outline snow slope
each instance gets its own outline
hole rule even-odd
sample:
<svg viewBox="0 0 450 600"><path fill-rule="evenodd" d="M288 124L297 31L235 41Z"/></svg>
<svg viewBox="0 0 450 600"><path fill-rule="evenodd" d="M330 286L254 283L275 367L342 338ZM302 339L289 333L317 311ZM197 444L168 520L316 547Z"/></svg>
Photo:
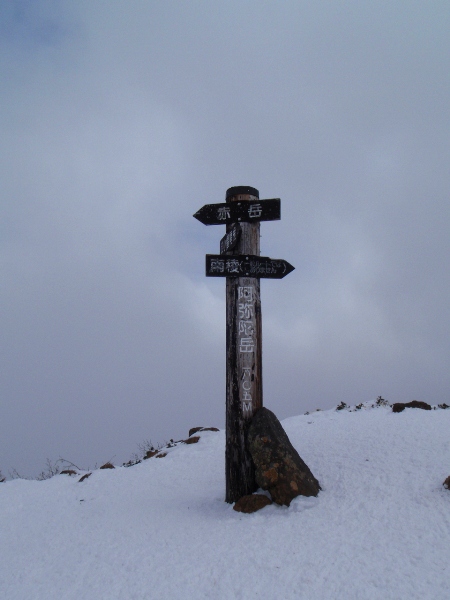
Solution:
<svg viewBox="0 0 450 600"><path fill-rule="evenodd" d="M172 448L164 459L152 458L130 468L98 470L80 484L75 477L59 475L45 481L12 480L0 484L0 598L7 600L155 600L196 598L203 599L297 599L314 600L417 599L448 600L450 596L450 493L441 484L450 473L450 410L425 411L411 408L395 415L389 407L366 408L356 411L325 411L287 419L282 423L295 447L324 488L317 498L296 498L289 508L272 505L251 516L236 512L224 502L224 433L202 432L199 443Z"/></svg>

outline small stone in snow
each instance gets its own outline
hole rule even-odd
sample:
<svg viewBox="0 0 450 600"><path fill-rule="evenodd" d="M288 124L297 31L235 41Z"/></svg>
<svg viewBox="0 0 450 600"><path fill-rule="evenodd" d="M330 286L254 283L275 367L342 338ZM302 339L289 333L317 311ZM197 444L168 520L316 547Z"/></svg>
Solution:
<svg viewBox="0 0 450 600"><path fill-rule="evenodd" d="M272 502L266 495L258 494L251 495L246 495L242 497L237 501L233 507L233 510L249 514L257 511L263 508L268 505L272 504Z"/></svg>

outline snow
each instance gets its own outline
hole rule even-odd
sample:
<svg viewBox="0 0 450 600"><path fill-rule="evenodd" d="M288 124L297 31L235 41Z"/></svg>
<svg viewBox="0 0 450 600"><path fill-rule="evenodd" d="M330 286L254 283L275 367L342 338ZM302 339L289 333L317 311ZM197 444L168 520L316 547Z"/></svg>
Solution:
<svg viewBox="0 0 450 600"><path fill-rule="evenodd" d="M45 481L12 480L0 484L0 597L9 600L125 600L206 599L293 599L312 600L419 599L448 600L450 593L450 492L441 485L450 472L450 410L407 409L397 415L387 406L373 408L366 405L360 410L326 411L290 418L282 422L287 434L323 488L317 498L296 498L289 508L271 505L252 515L239 514L224 502L224 432L201 432L199 443L170 448L165 458L152 458L134 466L95 471L82 483L78 477L59 475Z"/></svg>

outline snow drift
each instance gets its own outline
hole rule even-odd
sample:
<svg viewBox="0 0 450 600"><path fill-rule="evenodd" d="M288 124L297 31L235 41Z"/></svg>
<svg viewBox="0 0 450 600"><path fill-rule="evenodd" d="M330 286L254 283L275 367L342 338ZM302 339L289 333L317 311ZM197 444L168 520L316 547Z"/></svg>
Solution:
<svg viewBox="0 0 450 600"><path fill-rule="evenodd" d="M12 480L0 484L0 596L8 600L155 600L196 598L207 599L299 599L312 600L419 599L448 600L450 583L450 492L441 484L450 473L450 410L424 411L410 408L397 415L388 407L370 408L367 404L357 411L326 411L285 419L283 425L291 441L323 486L318 498L296 498L288 508L271 505L252 515L243 515L224 502L224 432L200 432L199 443L171 448L164 459L153 458L129 468L96 471L85 481L61 474L45 481Z"/></svg>

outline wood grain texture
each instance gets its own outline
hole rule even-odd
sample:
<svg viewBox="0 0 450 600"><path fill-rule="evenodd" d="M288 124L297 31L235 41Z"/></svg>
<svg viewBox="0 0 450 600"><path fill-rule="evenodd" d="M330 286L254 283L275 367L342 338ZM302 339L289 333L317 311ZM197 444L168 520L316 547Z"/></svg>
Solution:
<svg viewBox="0 0 450 600"><path fill-rule="evenodd" d="M248 425L255 411L262 406L262 341L260 283L259 279L247 277L227 277L226 284L226 428L226 501L231 503L246 495L253 493L257 488L253 463L248 449L247 438ZM260 222L247 223L241 223L242 232L237 245L231 254L243 254L260 255ZM258 200L254 195L240 195L229 198L229 202ZM226 231L232 228L229 224Z"/></svg>

